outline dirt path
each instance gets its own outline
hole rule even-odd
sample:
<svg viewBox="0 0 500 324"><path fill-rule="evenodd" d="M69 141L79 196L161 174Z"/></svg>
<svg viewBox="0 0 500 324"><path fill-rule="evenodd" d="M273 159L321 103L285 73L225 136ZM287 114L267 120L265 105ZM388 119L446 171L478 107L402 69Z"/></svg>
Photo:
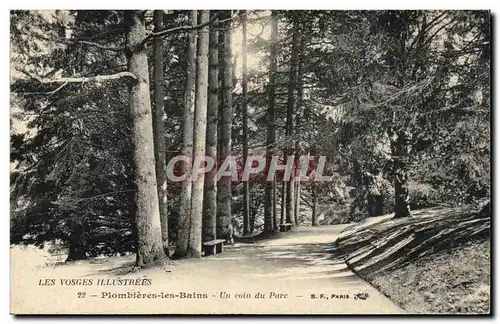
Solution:
<svg viewBox="0 0 500 324"><path fill-rule="evenodd" d="M363 314L402 313L401 309L372 287L349 271L342 259L332 257L332 243L345 225L338 226L302 227L294 232L282 233L279 238L264 240L253 243L238 243L227 248L223 254L196 260L178 261L161 269L150 269L138 273L126 274L133 262L133 256L108 258L64 266L53 268L43 267L30 270L24 267L28 262L12 254L12 311L16 313L83 313L213 313L240 314L249 313L270 314L274 313L289 314ZM97 286L97 278L149 278L152 284L147 286ZM73 278L92 279L92 286L61 286L60 278ZM56 286L39 286L39 280L43 278L56 278ZM136 294L157 294L156 298L144 296L129 296ZM85 293L84 298L78 298L78 292ZM169 294L172 298L165 298Z"/></svg>

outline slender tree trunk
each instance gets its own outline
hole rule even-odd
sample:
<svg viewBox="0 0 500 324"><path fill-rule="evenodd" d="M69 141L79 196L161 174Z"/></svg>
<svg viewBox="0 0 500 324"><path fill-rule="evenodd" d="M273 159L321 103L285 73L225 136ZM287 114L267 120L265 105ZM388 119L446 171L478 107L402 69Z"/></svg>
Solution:
<svg viewBox="0 0 500 324"><path fill-rule="evenodd" d="M273 217L273 227L274 231L279 231L279 225L277 217L278 217L277 210L277 196L276 192L277 188L276 181L276 176L274 179L273 188L272 203L273 209L272 213Z"/></svg>
<svg viewBox="0 0 500 324"><path fill-rule="evenodd" d="M286 195L286 202L287 200L286 207L286 222L289 223L293 223L291 224L297 225L295 221L294 208L294 187L295 187L293 179L290 179L287 186Z"/></svg>
<svg viewBox="0 0 500 324"><path fill-rule="evenodd" d="M352 170L351 185L354 187L359 187L363 185L362 176L361 166L357 157L353 155L352 160Z"/></svg>
<svg viewBox="0 0 500 324"><path fill-rule="evenodd" d="M187 55L187 70L185 94L185 102L183 122L183 142L182 155L186 156L191 159L193 155L193 140L195 93L196 63L197 31L193 30L189 32L189 45ZM188 247L191 212L192 182L190 179L192 163L181 163L181 171L186 177L182 184L181 194L180 197L181 201L179 213L178 234L174 256L178 258L186 256ZM191 26L197 26L197 10L192 10L190 15L191 17Z"/></svg>
<svg viewBox="0 0 500 324"><path fill-rule="evenodd" d="M301 186L300 179L296 179L295 181L294 200L294 221L296 226L299 226L300 210L300 194ZM298 141L296 141L295 146L295 163L297 167L295 174L297 176L299 176L300 172L300 149Z"/></svg>
<svg viewBox="0 0 500 324"><path fill-rule="evenodd" d="M163 247L167 256L169 256L168 225L167 183L166 171L165 140L165 119L166 119L164 107L164 66L163 62L164 50L162 37L156 37L154 41L154 105L153 123L156 169L157 186L161 225L161 231L163 243ZM154 10L154 25L156 32L163 29L163 10Z"/></svg>
<svg viewBox="0 0 500 324"><path fill-rule="evenodd" d="M217 161L218 116L218 108L219 104L218 99L219 80L218 76L219 72L219 56L218 52L219 40L219 34L217 28L211 28L209 40L210 45L209 54L209 92L207 118L206 149L206 155ZM203 234L203 241L209 241L216 238L217 200L217 191L216 168L214 168L206 174L204 187Z"/></svg>
<svg viewBox="0 0 500 324"><path fill-rule="evenodd" d="M304 64L304 60L303 55L305 43L305 38L300 36L300 45L298 51L298 63L297 86L297 104L295 126L295 133L297 134L295 144L295 163L297 167L296 171L296 175L299 176L301 168L300 163L300 155L301 153L299 135L302 137L301 130L301 121L304 113L305 116L305 108L303 104L303 86ZM294 209L294 216L296 225L299 226L300 224L300 213L301 191L301 187L300 176L295 182L295 195L294 200L295 204ZM306 120L304 117L304 120L309 121L308 115ZM299 32L299 34L302 34L302 28Z"/></svg>
<svg viewBox="0 0 500 324"><path fill-rule="evenodd" d="M255 227L255 219L257 211L256 210L252 210L250 214L250 226L249 224L250 230L250 234L253 234Z"/></svg>
<svg viewBox="0 0 500 324"><path fill-rule="evenodd" d="M313 199L312 206L312 226L317 226L317 197L316 186L313 182L312 187L312 201Z"/></svg>
<svg viewBox="0 0 500 324"><path fill-rule="evenodd" d="M125 24L127 28L127 52L129 71L138 78L130 87L130 113L132 117L133 155L135 170L136 195L135 200L137 206L136 213L137 239L136 268L143 268L159 262L165 258L162 239L155 165L154 145L150 96L147 50L142 42L146 35L143 11L125 11Z"/></svg>
<svg viewBox="0 0 500 324"><path fill-rule="evenodd" d="M298 49L300 40L299 25L296 17L294 17L293 29L291 58L290 67L288 89L287 115L286 120L286 132L287 143L293 137L293 114L295 106L295 93L297 86L297 79L298 57L299 54ZM286 196L286 221L291 223L292 221L296 226L294 211L294 190L295 188L293 175L287 185ZM289 156L293 155L293 149L289 144L286 149L285 162Z"/></svg>
<svg viewBox="0 0 500 324"><path fill-rule="evenodd" d="M222 105L221 146L220 157L219 161L224 161L227 157L231 155L231 136L232 114L232 71L231 48L231 22L227 22L224 27L224 44L223 48L224 62ZM226 242L233 244L232 214L231 210L232 200L231 176L223 176L218 183L218 190L217 194L218 206L219 224L217 232L217 236L226 239Z"/></svg>
<svg viewBox="0 0 500 324"><path fill-rule="evenodd" d="M281 219L280 223L283 224L285 223L286 213L285 211L286 207L286 187L287 183L283 181L282 180L281 193L280 191L281 197Z"/></svg>
<svg viewBox="0 0 500 324"><path fill-rule="evenodd" d="M275 87L277 67L278 35L278 13L274 10L272 13L271 32L270 67L270 72L268 88L268 102L267 121L268 125L267 129L266 152L266 165L268 168L275 153L275 128L276 120L275 97ZM266 181L265 185L264 202L264 233L271 233L274 229L273 223L275 207L273 205L275 190L275 186L274 182Z"/></svg>
<svg viewBox="0 0 500 324"><path fill-rule="evenodd" d="M194 128L194 134L193 157L201 157L205 156L206 135L208 92L208 62L209 40L209 28L208 25L198 30L198 42L196 90L196 98ZM201 172L195 180L193 178L191 208L191 216L187 256L191 258L200 258L202 245L202 221L204 180L205 174ZM201 10L200 15L200 24L207 24L210 20L210 14L208 10ZM193 167L201 167L197 165Z"/></svg>
<svg viewBox="0 0 500 324"><path fill-rule="evenodd" d="M301 185L300 178L298 178L295 182L295 195L294 200L295 204L294 209L294 216L296 225L299 226L300 224L300 209L301 189ZM296 158L295 158L298 168L296 172L297 177L301 176L300 175L300 148L298 144L298 142L296 142L295 151L296 149Z"/></svg>
<svg viewBox="0 0 500 324"><path fill-rule="evenodd" d="M243 147L243 165L247 166L246 165L248 157L249 152L248 145L248 116L247 93L247 83L248 81L247 70L247 19L246 12L244 12L242 16L242 63L243 69L242 74L242 92L243 100L242 104L243 116L243 137L242 141ZM243 181L243 235L247 235L250 231L249 226L250 211L249 202L250 197L249 185L249 181Z"/></svg>
<svg viewBox="0 0 500 324"><path fill-rule="evenodd" d="M393 169L395 181L395 205L394 210L395 214L394 218L402 218L411 216L409 204L408 177L408 170L407 161L409 150L409 134L403 131L395 132L391 129L389 129L388 134L391 141L391 151L393 163Z"/></svg>

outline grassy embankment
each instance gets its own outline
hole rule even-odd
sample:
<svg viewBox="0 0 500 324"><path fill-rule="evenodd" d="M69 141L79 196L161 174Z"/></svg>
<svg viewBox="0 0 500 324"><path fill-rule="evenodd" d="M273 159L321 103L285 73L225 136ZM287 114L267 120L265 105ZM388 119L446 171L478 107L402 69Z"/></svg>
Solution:
<svg viewBox="0 0 500 324"><path fill-rule="evenodd" d="M479 212L460 208L450 209L433 208L414 212L414 217L407 219L393 219L387 216L366 220L345 230L336 242L339 252L343 254L349 267L404 309L410 313L439 314L488 314L490 310L490 209L485 208Z"/></svg>

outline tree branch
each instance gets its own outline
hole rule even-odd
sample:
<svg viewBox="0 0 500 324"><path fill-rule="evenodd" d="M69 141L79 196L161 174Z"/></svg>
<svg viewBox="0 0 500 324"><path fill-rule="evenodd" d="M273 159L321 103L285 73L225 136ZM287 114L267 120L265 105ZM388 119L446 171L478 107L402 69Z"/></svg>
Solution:
<svg viewBox="0 0 500 324"><path fill-rule="evenodd" d="M97 195L92 197L88 197L82 198L76 201L76 203L79 203L86 200L90 200L97 199L107 196L119 193L126 193L134 191L132 190L117 190L119 191L109 192Z"/></svg>
<svg viewBox="0 0 500 324"><path fill-rule="evenodd" d="M147 35L147 36L141 43L142 45L146 43L147 41L153 37L162 36L164 36L169 33L178 32L196 30L201 29L207 26L212 25L219 25L229 21L232 21L236 16L220 20L216 20L218 19L218 14L217 14L213 16L213 17L209 22L201 24L194 26L190 26L188 25L175 27L168 29L156 32L153 32Z"/></svg>
<svg viewBox="0 0 500 324"><path fill-rule="evenodd" d="M125 50L121 48L111 47L105 46L98 43L87 41L77 41L78 43L87 45L97 47L97 48L109 51L119 52Z"/></svg>
<svg viewBox="0 0 500 324"><path fill-rule="evenodd" d="M54 90L47 92L48 95L51 95L57 92L63 88L68 84L68 82L64 82L63 84Z"/></svg>
<svg viewBox="0 0 500 324"><path fill-rule="evenodd" d="M127 71L109 75L99 75L91 77L69 77L57 79L47 79L41 78L35 75L33 75L26 71L22 71L26 74L32 78L43 84L64 83L62 84L73 83L98 82L102 82L116 80L123 78L130 78L137 81L137 77L132 73ZM59 88L55 90L60 90Z"/></svg>

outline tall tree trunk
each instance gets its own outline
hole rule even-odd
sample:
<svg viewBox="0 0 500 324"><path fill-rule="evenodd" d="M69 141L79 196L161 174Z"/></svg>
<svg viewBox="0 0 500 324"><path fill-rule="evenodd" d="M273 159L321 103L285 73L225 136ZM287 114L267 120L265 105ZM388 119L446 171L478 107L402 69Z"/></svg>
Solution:
<svg viewBox="0 0 500 324"><path fill-rule="evenodd" d="M391 151L393 163L393 172L395 180L395 203L394 210L395 214L394 218L402 218L411 216L409 204L408 177L408 170L407 161L409 150L409 134L404 131L395 132L390 128L388 131L389 138L391 139Z"/></svg>
<svg viewBox="0 0 500 324"><path fill-rule="evenodd" d="M298 50L299 59L298 57L297 91L297 103L295 127L295 132L297 135L295 143L295 163L297 167L296 171L296 175L300 175L301 166L300 165L300 152L301 154L300 146L299 135L301 131L302 116L305 115L305 109L303 103L303 85L304 65L304 61L303 54L305 43L305 38L301 36L300 41L300 47ZM296 225L299 226L300 224L300 211L301 191L301 187L300 176L295 183L295 195L294 199L295 204L294 209L294 216ZM309 118L307 115L307 120L306 118L302 119L308 122ZM298 32L302 35L302 29Z"/></svg>
<svg viewBox="0 0 500 324"><path fill-rule="evenodd" d="M164 66L163 62L164 54L163 37L155 37L154 42L154 104L153 125L155 153L157 186L161 226L161 231L163 243L163 247L167 256L169 256L168 225L167 183L166 171L165 140L165 121L166 119L164 107ZM157 32L163 29L163 18L164 12L161 10L154 10L154 27Z"/></svg>
<svg viewBox="0 0 500 324"><path fill-rule="evenodd" d="M288 89L287 115L286 120L286 129L285 133L288 143L293 135L293 114L295 106L295 93L297 86L297 74L299 49L298 49L300 40L299 25L296 17L294 17L293 27L292 46L290 66ZM287 184L286 197L286 221L290 223L292 222L296 225L294 214L294 191L295 187L294 182L294 173ZM291 145L287 145L285 157L285 162L289 156L293 155L293 149Z"/></svg>
<svg viewBox="0 0 500 324"><path fill-rule="evenodd" d="M300 179L296 179L295 181L294 200L294 222L296 226L299 226L300 214L300 196L301 186ZM300 172L300 149L298 139L295 144L295 163L297 167L296 171L294 176L299 176Z"/></svg>
<svg viewBox="0 0 500 324"><path fill-rule="evenodd" d="M271 45L270 54L270 72L268 88L267 134L266 147L266 164L268 168L271 163L272 157L275 153L275 142L276 132L275 128L276 120L275 97L275 87L277 67L278 34L278 14L276 11L272 11L271 33L271 37L270 41ZM266 181L265 185L264 202L264 233L271 233L275 229L273 225L275 206L273 206L275 191L275 186L274 182Z"/></svg>
<svg viewBox="0 0 500 324"><path fill-rule="evenodd" d="M285 211L286 207L286 187L287 183L284 181L282 181L282 184L280 192L281 196L281 218L280 223L283 224L285 223L286 213Z"/></svg>
<svg viewBox="0 0 500 324"><path fill-rule="evenodd" d="M312 222L312 226L317 226L317 196L316 187L315 183L312 183Z"/></svg>
<svg viewBox="0 0 500 324"><path fill-rule="evenodd" d="M221 108L222 112L221 135L221 147L219 159L221 165L226 158L231 155L231 136L232 114L232 71L231 48L231 22L227 21L224 27L223 63L224 62L222 103ZM218 190L217 194L218 206L217 210L219 221L217 233L218 237L226 239L226 242L233 243L233 232L231 215L232 195L231 176L222 176L218 184ZM232 12L228 12L230 16Z"/></svg>
<svg viewBox="0 0 500 324"><path fill-rule="evenodd" d="M273 227L274 231L278 231L279 229L279 225L277 217L278 217L277 210L277 196L276 192L277 188L276 180L276 176L275 175L273 186L272 204L273 208L272 214L273 216Z"/></svg>
<svg viewBox="0 0 500 324"><path fill-rule="evenodd" d="M133 156L135 167L135 174L136 194L135 201L137 206L136 213L137 238L136 267L143 268L159 262L166 257L163 247L155 167L155 162L150 95L147 51L142 42L146 35L143 11L125 11L125 24L127 28L127 52L129 71L138 78L130 87L130 114L132 118Z"/></svg>
<svg viewBox="0 0 500 324"><path fill-rule="evenodd" d="M219 40L219 33L217 28L211 28L209 39L210 46L209 51L209 92L207 118L206 149L206 155L217 161L218 116L218 111L219 67L219 56L218 52ZM204 187L203 230L203 241L209 241L216 238L217 200L217 192L216 169L215 167L206 174Z"/></svg>
<svg viewBox="0 0 500 324"><path fill-rule="evenodd" d="M249 225L250 229L250 234L253 234L255 227L255 221L257 210L256 211L255 209L251 211L250 216L250 223Z"/></svg>
<svg viewBox="0 0 500 324"><path fill-rule="evenodd" d="M395 214L394 218L410 217L408 186L408 175L407 156L409 152L409 146L410 134L403 130L396 130L392 129L396 126L396 116L397 112L393 111L391 124L387 132L390 139L391 151L393 166L393 172L395 183L395 203L394 210ZM408 55L406 47L408 36L408 17L406 12L394 12L394 16L391 17L392 22L397 26L391 40L394 45L388 53L394 61L392 72L395 77L398 89L403 89L408 80L411 76L408 75L409 67L407 60Z"/></svg>
<svg viewBox="0 0 500 324"><path fill-rule="evenodd" d="M196 90L196 98L194 128L194 134L193 157L205 157L206 133L208 93L208 62L209 40L209 28L208 25L198 30L198 42ZM201 173L193 180L191 206L191 216L187 257L200 258L202 245L202 221L203 205L204 173ZM200 24L207 24L210 20L210 14L208 10L201 10L200 15ZM193 167L200 167L200 165L196 165Z"/></svg>
<svg viewBox="0 0 500 324"><path fill-rule="evenodd" d="M292 176L288 182L286 188L286 195L285 214L286 222L289 223L293 223L291 224L297 225L295 222L295 216L294 211L293 211L295 206L294 201L295 182L293 179L293 174Z"/></svg>
<svg viewBox="0 0 500 324"><path fill-rule="evenodd" d="M360 163L358 159L354 154L352 157L352 168L351 185L354 187L359 187L363 185L362 176L362 172Z"/></svg>
<svg viewBox="0 0 500 324"><path fill-rule="evenodd" d="M183 142L182 155L192 158L193 154L193 140L195 93L196 63L197 31L193 30L189 32L189 43L187 55L187 70L185 94L185 102L183 122ZM179 213L178 231L178 235L174 257L178 258L186 256L188 246L191 211L192 181L190 180L192 163L181 163L181 172L187 176L182 183L181 195L180 196L181 201ZM190 15L191 17L191 26L197 26L197 10L192 10Z"/></svg>
<svg viewBox="0 0 500 324"><path fill-rule="evenodd" d="M242 100L243 137L242 141L243 147L243 165L246 166L249 151L248 146L248 116L247 93L247 31L247 17L245 11L242 16L242 69L243 67L242 76L242 90L243 102ZM250 231L249 226L249 217L250 219L249 210L249 194L250 196L249 187L249 181L243 181L243 235L247 235Z"/></svg>

